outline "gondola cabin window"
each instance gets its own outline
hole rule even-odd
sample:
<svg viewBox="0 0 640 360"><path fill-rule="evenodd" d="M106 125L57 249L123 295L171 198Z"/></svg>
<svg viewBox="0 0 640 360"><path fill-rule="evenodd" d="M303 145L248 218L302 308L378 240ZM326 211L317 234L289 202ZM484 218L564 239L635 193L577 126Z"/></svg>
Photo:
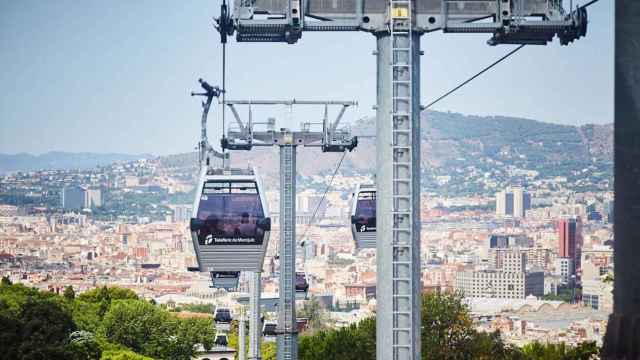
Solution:
<svg viewBox="0 0 640 360"><path fill-rule="evenodd" d="M363 191L358 194L355 216L355 227L357 232L370 232L376 230L376 191Z"/></svg>
<svg viewBox="0 0 640 360"><path fill-rule="evenodd" d="M262 244L265 233L264 223L265 217L256 182L246 181L209 181L204 184L201 194L198 211L197 218L205 223L199 231L198 240L201 245L238 245L242 244L255 245Z"/></svg>

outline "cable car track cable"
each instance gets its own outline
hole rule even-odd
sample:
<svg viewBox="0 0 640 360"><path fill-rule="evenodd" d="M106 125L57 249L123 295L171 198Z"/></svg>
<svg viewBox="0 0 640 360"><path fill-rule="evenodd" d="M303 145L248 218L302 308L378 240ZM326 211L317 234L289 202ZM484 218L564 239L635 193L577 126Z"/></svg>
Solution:
<svg viewBox="0 0 640 360"><path fill-rule="evenodd" d="M526 44L522 44L514 49L479 72L463 82L451 90L436 99L424 107L423 106L423 110L429 109L432 106L442 100L467 84L480 76L486 72L523 48Z"/></svg>
<svg viewBox="0 0 640 360"><path fill-rule="evenodd" d="M522 44L517 47L482 70L457 86L451 90L439 97L427 105L422 108L422 110L428 109L435 104L453 93L480 76L489 70L508 58L526 46L526 44ZM582 8L586 8L598 2L600 0L592 0L584 5L576 7L577 9Z"/></svg>
<svg viewBox="0 0 640 360"><path fill-rule="evenodd" d="M343 161L346 156L347 152L345 150L342 155L330 180L320 200L316 206L313 213L311 218L305 229L305 230L300 239L304 239L310 227L314 221L316 217L317 213L333 183L335 177L340 168Z"/></svg>

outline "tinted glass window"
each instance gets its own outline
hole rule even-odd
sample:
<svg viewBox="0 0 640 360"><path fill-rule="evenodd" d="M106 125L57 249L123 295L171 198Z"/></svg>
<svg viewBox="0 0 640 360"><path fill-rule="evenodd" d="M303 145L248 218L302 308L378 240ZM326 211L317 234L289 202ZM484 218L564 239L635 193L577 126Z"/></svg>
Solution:
<svg viewBox="0 0 640 360"><path fill-rule="evenodd" d="M375 231L376 227L376 191L365 191L359 193L357 200L354 223L357 232L364 232Z"/></svg>
<svg viewBox="0 0 640 360"><path fill-rule="evenodd" d="M261 243L265 232L257 226L258 222L264 218L263 209L255 182L207 182L203 189L197 215L198 219L205 221L205 228L199 232L199 241L201 245L224 244L252 244ZM250 239L254 241L246 241L241 239Z"/></svg>

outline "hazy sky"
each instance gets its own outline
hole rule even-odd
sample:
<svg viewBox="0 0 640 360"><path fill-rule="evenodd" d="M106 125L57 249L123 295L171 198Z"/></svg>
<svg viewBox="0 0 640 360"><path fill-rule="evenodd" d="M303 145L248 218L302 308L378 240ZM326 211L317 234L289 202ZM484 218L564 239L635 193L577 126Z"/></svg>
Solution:
<svg viewBox="0 0 640 360"><path fill-rule="evenodd" d="M188 95L191 90L198 90L196 79L202 76L213 84L221 81L221 44L210 19L218 13L219 1L102 0L72 1L0 0L0 153L73 151L168 154L191 151L199 135L200 102ZM563 48L557 41L548 46L528 47L434 107L438 110L484 115L509 115L565 124L606 123L613 121L613 0L602 0L589 8L590 23L587 37ZM232 41L228 47L228 98L290 98L356 100L361 104L347 119L374 114L375 78L374 37L365 33L305 33L297 45L236 43ZM422 36L422 103L426 104L510 50L513 46L486 46L487 35L459 35L436 33ZM210 134L217 138L217 106L211 118ZM274 110L273 115L283 116L283 110Z"/></svg>

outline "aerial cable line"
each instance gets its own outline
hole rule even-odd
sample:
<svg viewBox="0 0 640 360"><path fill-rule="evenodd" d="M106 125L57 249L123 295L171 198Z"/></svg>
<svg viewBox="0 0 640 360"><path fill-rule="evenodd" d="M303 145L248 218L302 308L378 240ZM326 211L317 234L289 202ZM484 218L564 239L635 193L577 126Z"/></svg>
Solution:
<svg viewBox="0 0 640 360"><path fill-rule="evenodd" d="M425 110L429 108L449 95L453 93L478 77L498 64L517 52L523 48L527 44L522 44L502 57L473 76L454 88L448 92L439 97L421 109ZM582 6L578 6L578 8L586 8L594 4L600 0L591 0L591 1Z"/></svg>
<svg viewBox="0 0 640 360"><path fill-rule="evenodd" d="M347 153L345 150L342 155L330 180L320 200L316 206L313 213L311 218L308 223L303 234L302 235L301 239L304 239L311 225L314 221L316 217L318 211L327 194L331 187L335 177L340 168Z"/></svg>
<svg viewBox="0 0 640 360"><path fill-rule="evenodd" d="M578 7L585 8L589 6L592 5L600 0L593 0L589 2L582 6L580 6Z"/></svg>
<svg viewBox="0 0 640 360"><path fill-rule="evenodd" d="M481 71L465 81L446 93L436 99L424 107L423 108L424 111L440 101L464 86L465 85L477 78L495 66L520 50L526 45L522 44L511 51L482 70Z"/></svg>

